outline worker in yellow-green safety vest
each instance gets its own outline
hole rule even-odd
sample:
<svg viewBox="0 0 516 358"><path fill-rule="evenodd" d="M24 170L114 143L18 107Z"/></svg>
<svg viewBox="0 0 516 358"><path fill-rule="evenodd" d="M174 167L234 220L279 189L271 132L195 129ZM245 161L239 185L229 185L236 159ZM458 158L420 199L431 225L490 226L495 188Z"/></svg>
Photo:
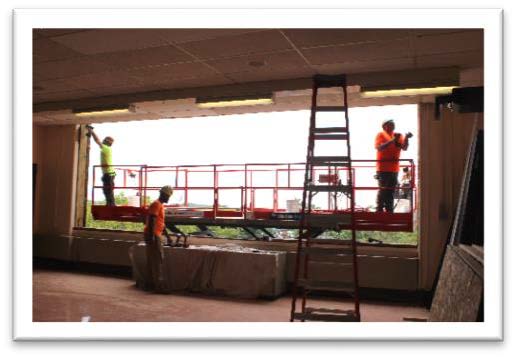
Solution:
<svg viewBox="0 0 516 358"><path fill-rule="evenodd" d="M106 206L115 206L114 191L114 184L115 172L112 166L112 145L114 141L113 137L108 136L101 142L91 126L87 126L89 136L92 135L95 141L100 147L100 154L102 173L103 191L106 201Z"/></svg>

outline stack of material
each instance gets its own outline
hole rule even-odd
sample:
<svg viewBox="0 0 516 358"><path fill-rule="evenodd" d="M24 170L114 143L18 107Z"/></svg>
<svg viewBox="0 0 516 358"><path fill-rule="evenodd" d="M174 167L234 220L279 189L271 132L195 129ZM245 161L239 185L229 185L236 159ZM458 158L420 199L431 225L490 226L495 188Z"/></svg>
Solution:
<svg viewBox="0 0 516 358"><path fill-rule="evenodd" d="M264 297L273 298L282 295L286 288L286 253L245 248L237 245L215 246L199 245L186 248L178 247L164 247L163 277L168 291L182 291L224 295L236 297L249 298ZM146 263L145 244L141 243L130 248L130 254L134 277L139 287L142 281Z"/></svg>

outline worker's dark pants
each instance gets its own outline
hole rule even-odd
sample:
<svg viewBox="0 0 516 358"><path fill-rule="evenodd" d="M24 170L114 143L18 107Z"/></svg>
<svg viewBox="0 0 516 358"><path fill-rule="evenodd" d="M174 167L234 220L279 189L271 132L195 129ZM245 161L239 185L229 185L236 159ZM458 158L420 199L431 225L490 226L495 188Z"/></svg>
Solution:
<svg viewBox="0 0 516 358"><path fill-rule="evenodd" d="M155 235L153 239L145 239L146 247L146 261L145 280L146 288L159 292L162 292L164 289L164 284L162 274L163 253L162 238L161 236L157 236Z"/></svg>
<svg viewBox="0 0 516 358"><path fill-rule="evenodd" d="M106 201L106 205L109 206L115 206L114 189L114 175L111 175L107 173L104 173L102 177L103 187L103 191Z"/></svg>
<svg viewBox="0 0 516 358"><path fill-rule="evenodd" d="M377 196L376 202L377 206L376 211L381 212L385 210L387 212L393 212L394 202L394 196L395 188L398 183L398 172L377 172L378 183L379 189Z"/></svg>

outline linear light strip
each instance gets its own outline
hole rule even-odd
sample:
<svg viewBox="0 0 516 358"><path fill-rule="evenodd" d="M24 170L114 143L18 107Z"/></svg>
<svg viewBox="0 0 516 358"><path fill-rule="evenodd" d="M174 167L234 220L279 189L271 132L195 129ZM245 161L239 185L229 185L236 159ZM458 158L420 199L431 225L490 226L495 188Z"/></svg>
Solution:
<svg viewBox="0 0 516 358"><path fill-rule="evenodd" d="M198 108L210 108L233 107L242 106L265 105L269 105L274 103L271 98L259 98L257 99L234 100L222 101L218 101L201 103L197 103Z"/></svg>
<svg viewBox="0 0 516 358"><path fill-rule="evenodd" d="M116 115L130 113L130 109L125 108L127 109L122 109L102 110L93 111L77 112L73 114L78 117L86 117L103 116Z"/></svg>
<svg viewBox="0 0 516 358"><path fill-rule="evenodd" d="M445 87L440 87L418 88L396 89L391 90L387 90L367 91L361 92L361 96L364 98L385 97L402 96L424 95L439 94L446 94L451 93L452 90L458 86L447 86Z"/></svg>

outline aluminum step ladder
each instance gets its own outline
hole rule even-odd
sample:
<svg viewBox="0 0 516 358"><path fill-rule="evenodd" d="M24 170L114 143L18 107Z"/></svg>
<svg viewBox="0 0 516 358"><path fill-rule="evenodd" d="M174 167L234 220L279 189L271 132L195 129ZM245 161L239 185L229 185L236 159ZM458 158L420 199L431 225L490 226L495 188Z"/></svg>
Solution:
<svg viewBox="0 0 516 358"><path fill-rule="evenodd" d="M347 89L345 75L315 75L313 79L313 87L310 122L305 175L298 241L290 321L322 321L355 322L360 321L360 309L356 245L355 198L351 160ZM315 195L321 192L337 194L342 193L348 197L348 214L327 214L328 227L339 231L339 225L344 221L351 224L351 241L335 240L335 244L317 244L312 242L314 237L313 218L321 215L312 212L312 200ZM355 301L353 309L318 308L307 306L307 294L314 291L334 292L345 293ZM311 278L310 273L310 266L318 262L330 263L343 266L350 271L350 278L340 281L318 281ZM332 88L339 87L343 89L343 106L319 106L317 102L318 90L322 88ZM347 173L346 183L330 183L326 185L314 184L316 170L325 169L332 170L337 174L337 167ZM334 127L325 127L317 126L316 116L317 112L342 112L344 116L342 126ZM334 155L316 156L315 151L316 143L329 140L342 144L342 150ZM301 310L296 308L297 299L301 300ZM335 201L335 212L337 209L337 202Z"/></svg>

